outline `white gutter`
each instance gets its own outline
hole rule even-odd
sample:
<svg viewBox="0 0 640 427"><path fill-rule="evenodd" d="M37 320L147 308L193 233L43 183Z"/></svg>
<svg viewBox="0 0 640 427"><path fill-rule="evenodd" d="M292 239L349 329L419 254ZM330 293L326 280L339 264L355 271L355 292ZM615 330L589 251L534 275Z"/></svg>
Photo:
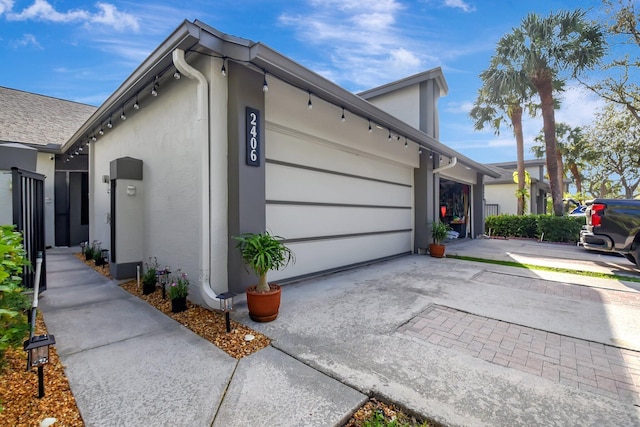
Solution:
<svg viewBox="0 0 640 427"><path fill-rule="evenodd" d="M454 167L457 163L457 157L453 157L450 162L450 163L444 166L437 168L433 170L433 174L437 173L450 168Z"/></svg>
<svg viewBox="0 0 640 427"><path fill-rule="evenodd" d="M179 72L190 79L196 80L198 84L197 91L198 115L197 119L201 124L203 132L207 137L201 148L201 178L202 188L201 197L202 201L201 222L201 274L200 291L205 304L210 308L219 308L219 301L215 292L211 289L210 280L210 244L211 237L210 214L210 156L209 147L211 139L209 121L209 115L208 82L202 73L192 67L186 62L183 49L175 49L172 53L173 62Z"/></svg>

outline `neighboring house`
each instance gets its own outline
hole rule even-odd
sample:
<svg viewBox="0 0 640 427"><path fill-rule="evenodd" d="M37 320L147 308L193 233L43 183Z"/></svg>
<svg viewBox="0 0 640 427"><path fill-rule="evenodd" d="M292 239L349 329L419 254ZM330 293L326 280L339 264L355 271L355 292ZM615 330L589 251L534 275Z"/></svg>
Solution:
<svg viewBox="0 0 640 427"><path fill-rule="evenodd" d="M491 169L500 175L498 178L489 177L484 181L485 189L485 214L517 214L517 199L516 192L518 187L514 180L513 174L517 171L517 162L505 162L499 163L484 164ZM525 213L538 214L546 213L547 199L547 195L550 191L549 185L545 178L546 163L544 159L525 160L525 169L529 174L531 182L528 188L527 208Z"/></svg>
<svg viewBox="0 0 640 427"><path fill-rule="evenodd" d="M61 146L71 138L76 130L96 111L95 107L73 102L2 87L0 87L0 224L13 224L11 196L13 186L11 182L11 168L15 167L37 173L45 176L44 187L45 241L46 247L75 245L87 240L89 235L88 194L88 163L86 154L76 155L71 159L68 155L60 156Z"/></svg>
<svg viewBox="0 0 640 427"><path fill-rule="evenodd" d="M89 149L90 189L90 235L110 250L112 274L117 278L134 277L139 264L155 256L161 264L186 271L200 292L191 291L190 299L217 307L216 294L226 291L242 292L257 280L245 271L232 236L266 230L283 237L296 256L297 263L270 275L270 280L289 281L414 252L430 243L426 224L439 216L441 176L466 184L466 207L469 236L483 233L483 175L498 176L492 171L438 142L436 98L448 89L439 68L357 96L260 43L223 34L201 22L184 22L157 48L62 147L65 153ZM410 107L397 109L410 100Z"/></svg>

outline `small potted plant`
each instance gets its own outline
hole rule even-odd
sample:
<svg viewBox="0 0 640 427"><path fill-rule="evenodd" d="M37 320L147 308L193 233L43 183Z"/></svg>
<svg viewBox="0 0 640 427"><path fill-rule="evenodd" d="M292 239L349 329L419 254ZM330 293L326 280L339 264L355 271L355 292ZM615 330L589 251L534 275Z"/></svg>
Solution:
<svg viewBox="0 0 640 427"><path fill-rule="evenodd" d="M95 266L101 266L104 264L102 254L101 242L94 242L93 248L92 251L92 256Z"/></svg>
<svg viewBox="0 0 640 427"><path fill-rule="evenodd" d="M291 262L295 262L294 253L281 242L282 238L278 236L273 236L267 230L263 233L246 233L233 238L238 241L237 245L246 268L249 267L259 278L259 284L249 287L246 291L248 308L251 319L258 322L268 322L274 320L278 315L281 296L281 289L279 285L267 283L267 273L272 270L278 270L285 267Z"/></svg>
<svg viewBox="0 0 640 427"><path fill-rule="evenodd" d="M178 270L176 275L172 279L168 289L168 294L171 301L172 310L173 314L187 310L187 299L189 288L189 282L187 274Z"/></svg>
<svg viewBox="0 0 640 427"><path fill-rule="evenodd" d="M143 285L143 294L146 295L153 293L156 289L157 277L158 265L156 257L149 257L149 262L145 264L145 270L142 281Z"/></svg>
<svg viewBox="0 0 640 427"><path fill-rule="evenodd" d="M448 232L451 230L449 225L439 221L435 221L430 225L432 240L432 242L429 246L429 252L432 257L440 258L444 257L445 250L445 246L440 243L448 236Z"/></svg>
<svg viewBox="0 0 640 427"><path fill-rule="evenodd" d="M94 259L94 253L96 249L96 248L100 246L100 242L96 240L94 240L90 245L88 241L84 243L83 250L86 262Z"/></svg>

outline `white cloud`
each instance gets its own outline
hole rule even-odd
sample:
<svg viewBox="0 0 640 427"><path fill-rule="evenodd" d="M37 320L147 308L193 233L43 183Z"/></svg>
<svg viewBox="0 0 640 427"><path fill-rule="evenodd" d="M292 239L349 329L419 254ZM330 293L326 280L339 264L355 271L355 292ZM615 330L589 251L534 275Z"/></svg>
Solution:
<svg viewBox="0 0 640 427"><path fill-rule="evenodd" d="M101 24L106 27L114 29L117 31L138 31L139 27L138 18L133 15L124 12L118 11L114 5L106 3L97 3L97 6L100 10L96 13L92 13L86 10L78 9L71 10L64 12L57 11L50 3L45 0L35 0L33 4L19 12L11 12L13 5L12 0L0 0L0 13L5 7L7 20L16 21L24 21L29 20L59 23L65 23L78 22L86 24Z"/></svg>
<svg viewBox="0 0 640 427"><path fill-rule="evenodd" d="M448 113L459 114L468 114L475 104L471 101L463 101L461 102L448 102L445 106L444 111Z"/></svg>
<svg viewBox="0 0 640 427"><path fill-rule="evenodd" d="M605 102L592 92L583 86L576 83L571 83L566 86L566 90L561 95L560 101L561 103L561 109L557 111L555 117L557 122L563 122L568 124L573 127L591 125L595 118L595 113L604 107Z"/></svg>
<svg viewBox="0 0 640 427"><path fill-rule="evenodd" d="M446 7L457 8L461 9L465 12L471 12L475 11L475 7L471 5L463 0L444 0L444 4Z"/></svg>
<svg viewBox="0 0 640 427"><path fill-rule="evenodd" d="M33 46L39 49L43 49L43 48L38 42L36 38L33 34L24 34L22 38L18 40L13 43L14 47L20 47Z"/></svg>
<svg viewBox="0 0 640 427"><path fill-rule="evenodd" d="M118 31L132 30L137 32L139 29L138 19L134 16L117 10L117 9L114 5L106 3L97 3L97 7L102 11L91 16L90 21L94 23L104 24L105 26L110 27Z"/></svg>
<svg viewBox="0 0 640 427"><path fill-rule="evenodd" d="M294 28L299 39L320 47L328 52L325 64L314 68L329 68L333 70L322 74L328 78L339 76L341 84L352 83L357 89L368 88L402 77L424 70L425 62L433 59L428 56L420 38L407 36L405 28L397 23L404 8L400 2L393 0L310 0L310 12L302 14L282 14L278 20L281 24ZM327 66L328 61L332 66Z"/></svg>
<svg viewBox="0 0 640 427"><path fill-rule="evenodd" d="M90 16L88 12L80 10L74 10L63 13L56 11L46 0L36 0L33 4L19 13L11 13L7 15L8 19L20 21L29 20L35 20L55 22L70 22L82 20L86 20Z"/></svg>
<svg viewBox="0 0 640 427"><path fill-rule="evenodd" d="M13 7L14 2L11 0L0 0L0 15L4 14L3 13L11 11Z"/></svg>

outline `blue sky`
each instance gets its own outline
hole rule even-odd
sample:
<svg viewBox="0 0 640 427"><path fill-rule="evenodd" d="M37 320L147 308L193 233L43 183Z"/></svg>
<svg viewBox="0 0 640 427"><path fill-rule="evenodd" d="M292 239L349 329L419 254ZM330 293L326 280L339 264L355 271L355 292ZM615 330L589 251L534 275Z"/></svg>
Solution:
<svg viewBox="0 0 640 427"><path fill-rule="evenodd" d="M510 129L504 128L498 137L491 131L475 132L468 114L480 84L478 74L487 66L499 38L516 27L529 12L545 15L552 11L591 8L589 16L595 19L603 14L599 0L299 0L249 0L187 1L150 0L126 1L0 0L0 86L91 104L99 106L150 53L184 20L198 19L223 32L266 44L314 71L355 92L373 87L436 67L442 67L450 92L440 100L441 141L478 162L515 161L515 145ZM575 83L569 82L561 110L556 113L556 121L563 121L573 126L589 124L602 102ZM542 120L526 119L524 132L527 146L540 131ZM527 148L525 154L526 158L534 158Z"/></svg>

